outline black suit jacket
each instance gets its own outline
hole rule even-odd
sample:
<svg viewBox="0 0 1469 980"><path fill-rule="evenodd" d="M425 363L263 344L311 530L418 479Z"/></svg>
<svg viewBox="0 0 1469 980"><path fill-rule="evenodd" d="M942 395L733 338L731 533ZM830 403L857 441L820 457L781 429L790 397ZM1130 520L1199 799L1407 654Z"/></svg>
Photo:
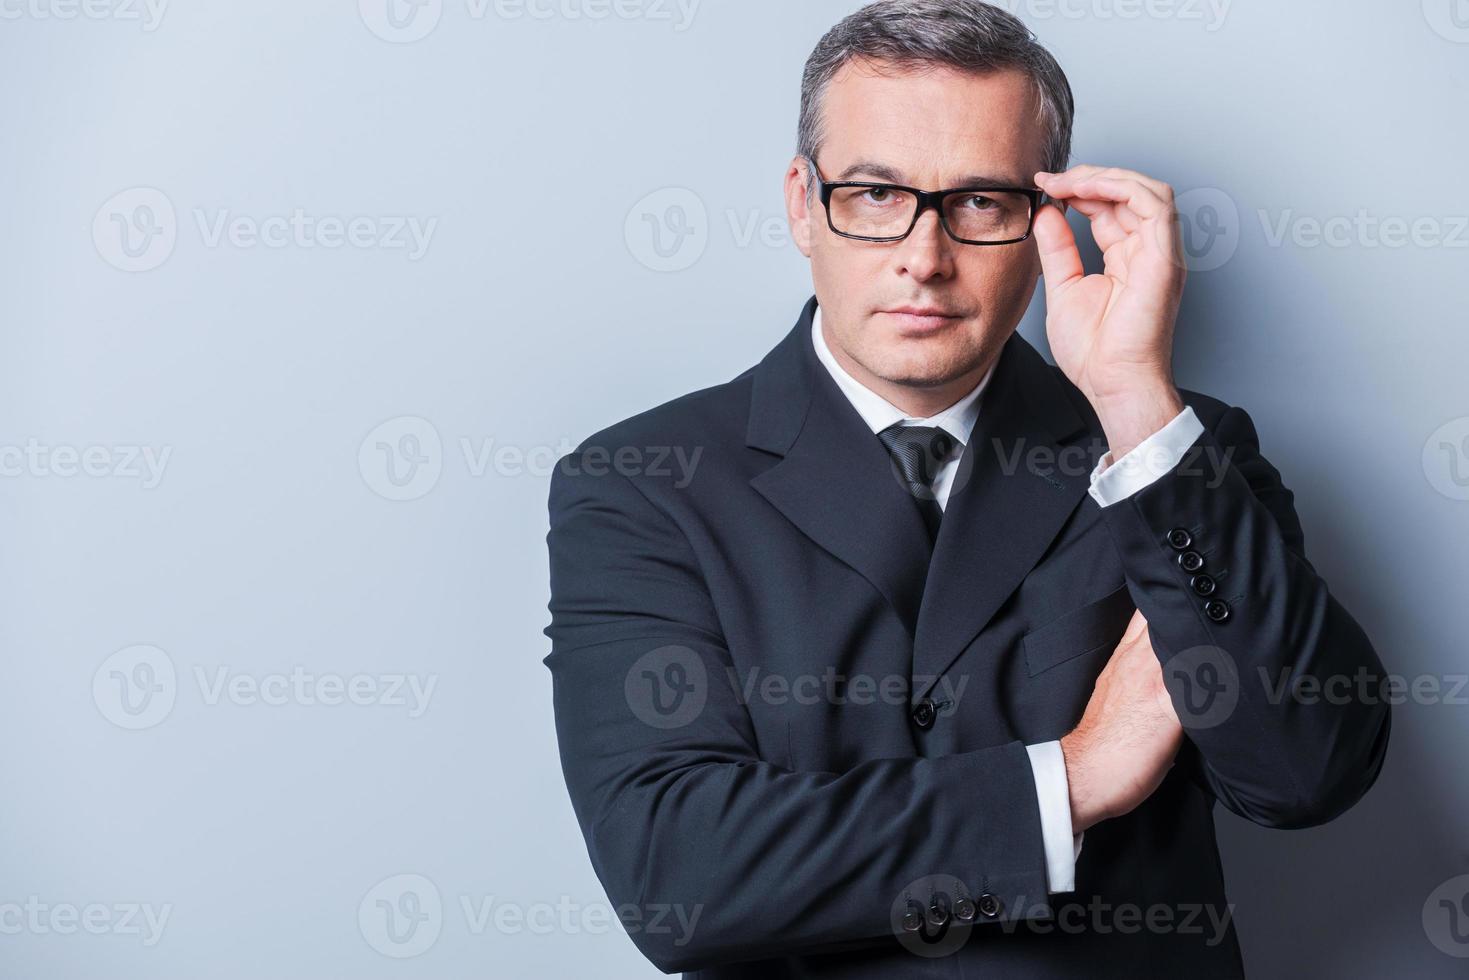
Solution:
<svg viewBox="0 0 1469 980"><path fill-rule="evenodd" d="M1242 977L1242 966L1214 836L1215 802L1261 825L1294 829L1327 821L1353 804L1377 778L1391 723L1383 699L1283 696L1282 678L1382 676L1372 645L1307 560L1291 493L1261 453L1249 415L1205 395L1183 392L1206 429L1182 464L1127 500L1101 509L1086 491L1104 436L1083 395L1016 333L1004 345L931 553L923 523L881 445L814 356L811 297L789 335L750 371L603 429L559 462L550 488L551 670L563 771L593 865L632 939L658 968L712 978L759 977ZM1087 829L1073 893L1048 894L1036 787L1024 745L1061 737L1075 725L1134 608L1142 609L1188 738L1162 785L1133 812ZM1196 554L1215 589L1205 598L1179 559Z"/></svg>

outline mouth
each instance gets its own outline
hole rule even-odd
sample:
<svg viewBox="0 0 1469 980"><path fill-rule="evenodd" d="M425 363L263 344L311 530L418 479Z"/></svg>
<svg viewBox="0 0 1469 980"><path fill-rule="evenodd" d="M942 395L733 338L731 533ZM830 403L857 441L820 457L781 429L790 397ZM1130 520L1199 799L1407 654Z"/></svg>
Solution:
<svg viewBox="0 0 1469 980"><path fill-rule="evenodd" d="M902 306L878 312L893 323L902 334L911 336L932 333L952 325L963 318L959 315L938 307L914 306Z"/></svg>

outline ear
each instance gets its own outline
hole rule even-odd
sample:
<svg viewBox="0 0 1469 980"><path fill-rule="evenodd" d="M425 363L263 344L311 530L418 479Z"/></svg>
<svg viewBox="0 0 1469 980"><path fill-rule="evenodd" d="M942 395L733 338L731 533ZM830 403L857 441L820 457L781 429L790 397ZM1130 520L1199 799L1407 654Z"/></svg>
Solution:
<svg viewBox="0 0 1469 980"><path fill-rule="evenodd" d="M802 156L795 156L785 176L784 191L788 222L794 242L804 256L810 259L812 236L812 206L808 204L808 164ZM819 207L819 203L813 200L812 205Z"/></svg>

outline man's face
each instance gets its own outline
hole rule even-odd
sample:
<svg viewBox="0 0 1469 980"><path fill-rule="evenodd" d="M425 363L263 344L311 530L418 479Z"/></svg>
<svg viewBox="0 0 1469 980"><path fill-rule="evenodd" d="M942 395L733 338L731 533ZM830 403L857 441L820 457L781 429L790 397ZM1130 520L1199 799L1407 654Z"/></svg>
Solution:
<svg viewBox="0 0 1469 980"><path fill-rule="evenodd" d="M861 381L876 389L968 387L979 380L1022 317L1036 286L1039 264L1033 238L1013 245L977 246L958 243L944 233L935 210L926 211L905 241L877 244L844 238L831 231L817 195L807 209L797 164L787 176L787 203L795 240L810 261L825 333L838 359ZM1003 186L1032 187L1034 173L1044 167L1044 130L1037 118L1037 98L1029 78L1015 70L976 75L944 68L900 72L888 65L879 74L871 63L851 62L832 80L824 99L825 138L816 162L827 181L852 180L898 183L930 191L962 186L981 176ZM888 312L901 307L935 308L951 316L935 322Z"/></svg>

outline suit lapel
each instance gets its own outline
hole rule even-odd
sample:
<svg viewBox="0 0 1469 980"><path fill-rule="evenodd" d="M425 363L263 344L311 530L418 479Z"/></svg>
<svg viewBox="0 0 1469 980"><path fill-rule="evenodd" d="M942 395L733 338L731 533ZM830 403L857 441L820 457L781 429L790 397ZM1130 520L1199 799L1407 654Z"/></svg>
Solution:
<svg viewBox="0 0 1469 980"><path fill-rule="evenodd" d="M983 400L976 427L965 449L947 505L928 576L916 629L912 689L921 697L990 620L1037 562L1086 493L1099 445L1075 446L1057 462L1068 437L1088 432L1057 374L1017 332L1008 340Z"/></svg>
<svg viewBox="0 0 1469 980"><path fill-rule="evenodd" d="M930 547L920 512L896 479L885 449L816 358L809 333L817 301L812 297L791 333L755 369L747 444L783 456L779 462L750 481L752 486L810 539L862 575L887 599L911 632L915 631L930 559Z"/></svg>
<svg viewBox="0 0 1469 980"><path fill-rule="evenodd" d="M754 368L747 445L783 458L751 480L751 486L815 543L858 572L885 597L914 635L913 677L915 696L921 696L991 619L1040 558L1087 492L1090 470L1102 448L1098 438L1083 446L1071 445L1091 431L1055 370L1016 332L1007 341L983 399L978 421L961 460L936 544L931 550L919 511L895 477L887 453L817 359L809 337L817 300L812 296L789 334Z"/></svg>

